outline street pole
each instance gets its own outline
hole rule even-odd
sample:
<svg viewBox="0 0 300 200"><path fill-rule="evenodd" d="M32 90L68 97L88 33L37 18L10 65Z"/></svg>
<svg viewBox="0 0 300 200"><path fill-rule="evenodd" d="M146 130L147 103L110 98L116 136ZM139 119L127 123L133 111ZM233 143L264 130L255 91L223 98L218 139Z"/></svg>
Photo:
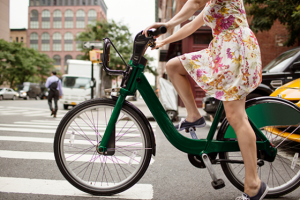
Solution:
<svg viewBox="0 0 300 200"><path fill-rule="evenodd" d="M91 83L92 81L91 88L91 98L92 100L94 95L93 94L94 83L93 68L93 63L92 61L91 68ZM94 48L94 46L91 46L92 51Z"/></svg>

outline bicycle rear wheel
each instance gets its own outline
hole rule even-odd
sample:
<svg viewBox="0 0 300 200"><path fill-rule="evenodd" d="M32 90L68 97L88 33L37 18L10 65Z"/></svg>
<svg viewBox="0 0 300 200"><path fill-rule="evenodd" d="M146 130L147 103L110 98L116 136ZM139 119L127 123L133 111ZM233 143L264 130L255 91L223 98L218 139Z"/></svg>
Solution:
<svg viewBox="0 0 300 200"><path fill-rule="evenodd" d="M97 151L98 147L111 115L116 101L111 99L97 99L95 100L89 100L80 104L67 113L60 123L55 134L54 146L54 150L56 162L61 172L64 176L72 185L85 192L95 195L110 195L124 191L135 184L143 175L147 169L151 159L152 149L150 134L152 134L140 115L135 109L131 108L128 104L124 104L115 127L115 148L109 149L114 151L114 155L102 155Z"/></svg>
<svg viewBox="0 0 300 200"><path fill-rule="evenodd" d="M277 155L274 162L269 162L258 158L258 161L263 161L263 166L257 166L258 177L263 181L269 185L269 191L267 197L276 197L284 195L294 190L300 186L300 158L298 158L300 151L300 109L289 102L282 100L278 100L274 98L258 98L258 99L247 102L246 109L249 117L252 121L254 120L256 125L259 125L259 127L263 133L268 139L277 149ZM228 163L222 163L221 165L225 174L231 183L240 190L244 191L244 178L245 180L244 164ZM227 120L224 120L216 138L219 140L235 140L234 137L226 135L226 133L231 128ZM240 152L227 152L219 154L220 159L242 160L242 156ZM270 107L265 110L269 110L269 113L263 112L263 107ZM262 122L264 117L269 122ZM249 113L251 109L256 112ZM291 117L299 117L293 120ZM253 106L257 106L257 109Z"/></svg>

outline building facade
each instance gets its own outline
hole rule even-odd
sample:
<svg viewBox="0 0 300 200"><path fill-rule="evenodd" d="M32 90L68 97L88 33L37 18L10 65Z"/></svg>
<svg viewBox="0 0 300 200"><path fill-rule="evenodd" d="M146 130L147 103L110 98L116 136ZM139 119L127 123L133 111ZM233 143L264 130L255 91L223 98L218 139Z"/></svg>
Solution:
<svg viewBox="0 0 300 200"><path fill-rule="evenodd" d="M9 21L9 0L0 0L0 39L5 39L3 40L9 41L10 36Z"/></svg>
<svg viewBox="0 0 300 200"><path fill-rule="evenodd" d="M104 0L29 0L27 39L28 38L27 46L35 49L46 54L55 61L54 65L57 71L65 72L67 68L66 65L68 59L74 59L79 58L82 54L80 51L82 47L81 43L75 41L76 36L83 32L88 24L95 23L96 20L106 20L107 9Z"/></svg>
<svg viewBox="0 0 300 200"><path fill-rule="evenodd" d="M24 28L20 29L10 29L10 42L16 41L14 42L20 42L24 44L24 46L28 46L26 45L27 43L27 29Z"/></svg>

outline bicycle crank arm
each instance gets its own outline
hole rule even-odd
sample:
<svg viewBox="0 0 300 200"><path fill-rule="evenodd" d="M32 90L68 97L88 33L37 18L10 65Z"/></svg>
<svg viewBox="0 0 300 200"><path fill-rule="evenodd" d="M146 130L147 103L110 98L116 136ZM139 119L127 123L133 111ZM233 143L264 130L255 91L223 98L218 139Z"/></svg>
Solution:
<svg viewBox="0 0 300 200"><path fill-rule="evenodd" d="M222 179L218 179L216 176L215 170L214 170L210 160L207 154L203 153L205 154L202 154L202 159L207 169L208 170L210 175L213 180L211 183L214 189L220 189L226 186L225 185L225 184L223 180Z"/></svg>

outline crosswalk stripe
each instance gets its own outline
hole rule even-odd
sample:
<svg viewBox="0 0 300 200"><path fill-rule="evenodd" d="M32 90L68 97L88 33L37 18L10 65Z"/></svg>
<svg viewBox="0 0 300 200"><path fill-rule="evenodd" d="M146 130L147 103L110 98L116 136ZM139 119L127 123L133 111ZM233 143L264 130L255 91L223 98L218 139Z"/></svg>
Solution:
<svg viewBox="0 0 300 200"><path fill-rule="evenodd" d="M11 141L28 142L45 143L49 143L53 144L54 139L52 138L47 138L29 137L24 137L4 136L0 136L0 141ZM137 142L121 142L117 141L116 144L116 145L121 146L141 146L141 144L137 145L136 143ZM87 140L76 140L75 139L74 144L81 144L85 145L90 144L88 145L92 144ZM69 139L65 139L64 143L67 144L69 144ZM94 144L95 146L97 143L96 141L91 141L96 144ZM132 135L135 136L136 136L136 134ZM134 145L135 143L136 145Z"/></svg>
<svg viewBox="0 0 300 200"><path fill-rule="evenodd" d="M32 194L49 195L66 196L91 197L100 199L100 196L94 196L83 192L72 186L71 184L64 180L56 180L34 179L20 178L4 177L0 177L0 192L15 193ZM112 198L133 199L143 199L148 200L153 198L153 188L151 184L137 184L129 189L121 193L111 196L105 196L105 198Z"/></svg>
<svg viewBox="0 0 300 200"><path fill-rule="evenodd" d="M37 160L55 160L53 152L40 152L16 151L0 150L0 158L18 159ZM91 155L83 155L69 154L65 154L65 157L66 155L68 161L72 161L76 160L76 162L88 162L92 159L90 158L95 156ZM120 161L119 164L129 164L130 160L130 157L122 156L114 156L112 157L108 156L109 159L108 159L104 162L108 164L112 164L114 163L112 159L110 158L116 158ZM140 161L141 157L135 157L133 161L132 162L131 160L132 164L136 164ZM154 159L151 159L150 164L151 165L154 161ZM97 161L98 163L103 161Z"/></svg>

